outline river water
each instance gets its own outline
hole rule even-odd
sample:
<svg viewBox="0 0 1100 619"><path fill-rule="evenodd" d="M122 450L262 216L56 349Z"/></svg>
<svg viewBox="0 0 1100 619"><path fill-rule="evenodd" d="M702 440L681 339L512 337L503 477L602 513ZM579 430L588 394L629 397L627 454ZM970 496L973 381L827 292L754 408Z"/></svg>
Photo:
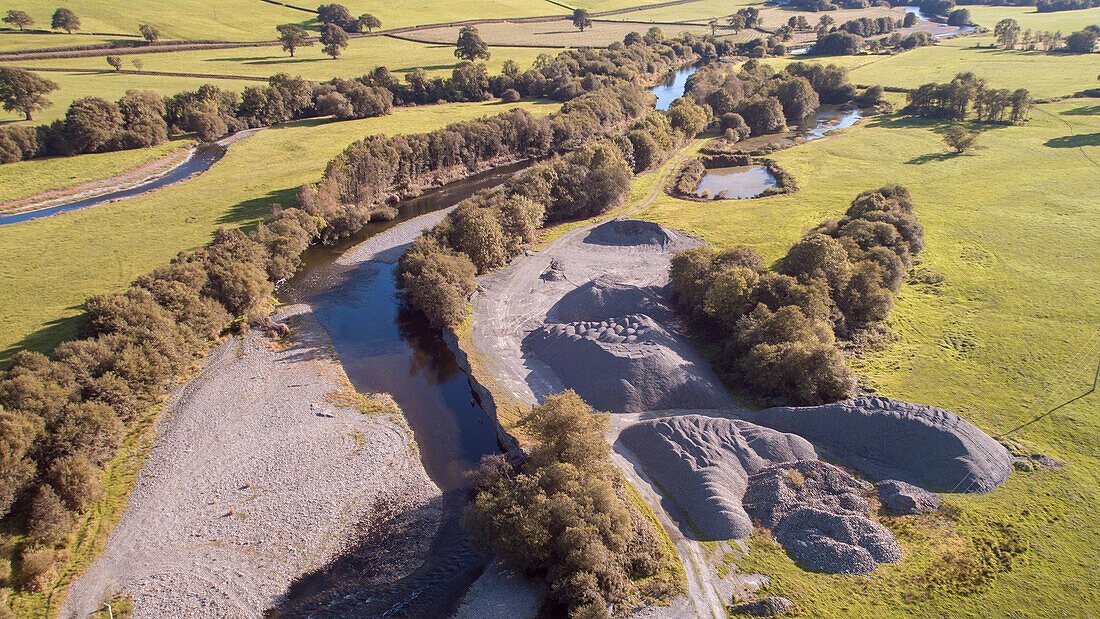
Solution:
<svg viewBox="0 0 1100 619"><path fill-rule="evenodd" d="M196 147L185 161L170 170L164 175L128 188L51 207L28 212L8 215L0 215L0 225L16 223L82 209L136 196L181 181L206 171L224 156L227 147L213 142Z"/></svg>

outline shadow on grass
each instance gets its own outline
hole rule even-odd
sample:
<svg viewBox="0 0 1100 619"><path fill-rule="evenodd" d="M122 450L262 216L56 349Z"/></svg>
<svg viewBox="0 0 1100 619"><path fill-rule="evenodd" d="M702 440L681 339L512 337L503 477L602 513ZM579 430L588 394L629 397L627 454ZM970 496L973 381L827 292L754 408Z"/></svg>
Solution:
<svg viewBox="0 0 1100 619"><path fill-rule="evenodd" d="M27 350L41 352L47 354L62 342L74 339L78 336L83 318L83 304L69 307L67 310L80 312L76 315L47 322L45 326L27 335L23 339L6 349L0 351L0 370L10 367L12 359L16 353L22 350Z"/></svg>
<svg viewBox="0 0 1100 619"><path fill-rule="evenodd" d="M929 163L947 161L953 159L962 155L964 153L952 152L941 152L939 153L930 153L918 156L906 161L906 164L917 165L921 165Z"/></svg>
<svg viewBox="0 0 1100 619"><path fill-rule="evenodd" d="M1093 133L1091 134L1079 134L1050 139L1043 145L1053 148L1075 148L1087 146L1100 146L1100 133Z"/></svg>
<svg viewBox="0 0 1100 619"><path fill-rule="evenodd" d="M330 56L321 58L309 58L271 57L271 59L265 59L259 58L242 62L243 64L250 65L265 65L294 64L309 63L332 60Z"/></svg>
<svg viewBox="0 0 1100 619"><path fill-rule="evenodd" d="M1081 116L1100 115L1100 105L1094 105L1092 106L1084 106L1061 112L1061 115Z"/></svg>
<svg viewBox="0 0 1100 619"><path fill-rule="evenodd" d="M273 205L278 204L284 208L288 208L294 206L299 187L289 187L271 191L262 196L241 202L231 207L228 212L223 215L218 219L218 223L222 225L238 226L245 230L251 230L257 223L265 218L271 213Z"/></svg>
<svg viewBox="0 0 1100 619"><path fill-rule="evenodd" d="M390 72L395 73L409 73L417 69L423 69L426 71L438 70L453 69L459 66L459 63L455 63L451 64L426 65L421 67L410 67L394 69Z"/></svg>

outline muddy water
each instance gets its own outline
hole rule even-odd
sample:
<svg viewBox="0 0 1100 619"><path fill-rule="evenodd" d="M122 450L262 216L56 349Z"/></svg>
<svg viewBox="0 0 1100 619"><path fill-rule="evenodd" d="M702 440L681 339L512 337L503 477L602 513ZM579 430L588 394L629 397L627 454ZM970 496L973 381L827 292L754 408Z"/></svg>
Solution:
<svg viewBox="0 0 1100 619"><path fill-rule="evenodd" d="M309 614L353 616L393 616L444 617L449 615L484 567L482 559L472 550L459 522L466 474L485 455L500 452L493 422L475 401L469 380L438 332L400 300L395 287L393 264L367 263L349 267L336 264L335 260L356 244L413 217L454 205L481 189L498 185L530 163L522 162L482 173L400 204L398 217L390 222L369 224L359 235L335 247L309 249L301 271L276 293L283 302L308 302L328 332L349 379L360 392L389 392L400 406L414 432L426 471L445 494L439 506L444 514L442 528L436 536L427 563L407 577L385 588L360 587L355 581L357 574L370 572L383 557L366 549L356 549L331 565L296 582L285 601L272 614Z"/></svg>
<svg viewBox="0 0 1100 619"><path fill-rule="evenodd" d="M736 166L730 167L708 169L695 193L699 196L704 196L713 198L725 191L725 198L734 199L752 198L758 195L770 187L776 187L777 181L765 166Z"/></svg>

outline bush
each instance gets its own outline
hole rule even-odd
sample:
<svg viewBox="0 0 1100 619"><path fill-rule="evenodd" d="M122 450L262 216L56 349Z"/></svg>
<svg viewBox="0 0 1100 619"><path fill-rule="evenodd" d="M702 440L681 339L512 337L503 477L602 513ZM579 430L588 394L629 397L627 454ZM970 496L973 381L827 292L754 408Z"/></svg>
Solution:
<svg viewBox="0 0 1100 619"><path fill-rule="evenodd" d="M520 101L521 97L518 91L512 88L507 88L501 95L501 101L505 103L514 103Z"/></svg>
<svg viewBox="0 0 1100 619"><path fill-rule="evenodd" d="M398 283L410 305L422 311L433 325L453 327L461 323L465 317L467 300L476 288L475 276L477 272L476 265L464 254L456 253L445 248L433 237L423 236L415 241L398 263Z"/></svg>
<svg viewBox="0 0 1100 619"><path fill-rule="evenodd" d="M82 512L95 502L101 499L103 494L102 478L100 470L83 455L78 454L63 457L57 460L50 466L49 473L50 483L69 509L75 512Z"/></svg>
<svg viewBox="0 0 1100 619"><path fill-rule="evenodd" d="M54 566L55 552L51 547L26 547L21 554L20 569L20 583L22 587L32 592L44 590L55 578Z"/></svg>
<svg viewBox="0 0 1100 619"><path fill-rule="evenodd" d="M7 411L0 405L0 518L7 515L19 494L33 479L37 471L31 450L42 431L42 423L40 418L13 411Z"/></svg>
<svg viewBox="0 0 1100 619"><path fill-rule="evenodd" d="M786 129L785 117L781 103L773 97L761 97L743 103L738 111L751 131L751 135L762 135L782 131Z"/></svg>
<svg viewBox="0 0 1100 619"><path fill-rule="evenodd" d="M66 508L59 497L49 485L41 485L35 494L31 504L27 531L28 539L32 544L51 545L67 535L71 532L73 521L72 514ZM27 570L24 564L24 572Z"/></svg>

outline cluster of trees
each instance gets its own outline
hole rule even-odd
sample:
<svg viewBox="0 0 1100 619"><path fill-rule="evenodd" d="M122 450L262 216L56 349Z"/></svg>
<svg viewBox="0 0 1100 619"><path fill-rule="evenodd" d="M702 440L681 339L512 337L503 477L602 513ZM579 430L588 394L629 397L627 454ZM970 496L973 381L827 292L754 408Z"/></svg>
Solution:
<svg viewBox="0 0 1100 619"><path fill-rule="evenodd" d="M317 14L320 24L336 26L346 33L360 33L364 29L371 31L381 27L381 20L370 14L363 14L357 17L353 16L347 7L339 4L318 5Z"/></svg>
<svg viewBox="0 0 1100 619"><path fill-rule="evenodd" d="M1062 50L1074 53L1089 53L1094 52L1100 31L1100 26L1092 25L1064 37L1061 31L1052 32L1048 31L1039 31L1033 32L1030 28L1023 32L1015 19L1007 18L998 22L995 27L994 32L998 45L1005 49L1015 49L1019 47L1026 50L1042 49L1048 51Z"/></svg>
<svg viewBox="0 0 1100 619"><path fill-rule="evenodd" d="M764 271L760 257L744 246L721 251L706 246L687 250L674 256L670 270L676 307L707 340L716 343L711 353L718 370L732 385L761 397L805 406L847 399L855 394L856 382L837 345L837 338L851 342L872 342L889 332L883 323L892 310L893 298L923 246L923 230L915 216L908 191L897 185L860 193L842 219L827 221L792 246L775 271Z"/></svg>
<svg viewBox="0 0 1100 619"><path fill-rule="evenodd" d="M477 546L500 557L523 574L545 577L549 584L548 615L582 618L611 618L610 609L623 612L640 593L649 598L669 596L677 591L666 585L665 590L639 591L633 581L651 578L645 586L651 589L661 581L657 577L673 560L653 526L630 500L621 474L610 460L610 447L604 437L608 428L607 414L594 411L574 392L568 391L549 397L524 420L524 429L535 441L526 461L514 466L500 455L486 457L471 477L472 487L463 522Z"/></svg>
<svg viewBox="0 0 1100 619"><path fill-rule="evenodd" d="M65 30L69 35L80 29L80 19L72 10L63 7L55 10L51 18L51 30ZM35 21L31 15L21 10L9 9L0 21L15 27L22 31L26 27L34 25Z"/></svg>
<svg viewBox="0 0 1100 619"><path fill-rule="evenodd" d="M1021 88L1014 91L987 88L984 81L971 73L959 73L948 84L928 83L907 92L907 105L902 111L910 115L947 120L965 120L972 109L978 122L1000 123L1005 122L1016 124L1026 121L1033 101L1029 91Z"/></svg>
<svg viewBox="0 0 1100 619"><path fill-rule="evenodd" d="M864 17L862 18L848 21L837 27L837 30L846 32L864 37L890 33L902 25L901 20L896 20L889 17L882 17L876 18Z"/></svg>
<svg viewBox="0 0 1100 619"><path fill-rule="evenodd" d="M532 167L495 189L487 190L462 203L439 224L418 238L398 263L397 280L410 305L422 311L435 326L455 327L465 316L466 300L476 287L474 277L506 265L535 239L535 232L546 223L592 217L618 206L627 197L633 173L658 165L681 144L706 126L705 110L687 101L682 101L665 112L651 114L614 138L596 142Z"/></svg>
<svg viewBox="0 0 1100 619"><path fill-rule="evenodd" d="M1035 4L1037 12L1054 12L1072 10L1081 10L1100 6L1100 0L1039 0Z"/></svg>
<svg viewBox="0 0 1100 619"><path fill-rule="evenodd" d="M847 70L839 66L814 63L793 62L777 73L770 65L750 59L736 73L726 65L715 63L699 69L687 81L687 92L694 101L708 109L712 119L725 133L727 140L735 142L748 137L786 130L788 120L796 122L814 113L821 103L839 104L851 101L857 96L857 91L848 81Z"/></svg>
<svg viewBox="0 0 1100 619"><path fill-rule="evenodd" d="M96 97L88 97L76 100L70 105L65 117L50 124L33 127L0 127L0 163L10 163L34 157L102 152L147 147L167 142L168 128L164 118L164 105L159 95L152 91L130 90L115 103Z"/></svg>
<svg viewBox="0 0 1100 619"><path fill-rule="evenodd" d="M871 7L873 3L868 0L794 0L784 4L795 9L813 12L818 12L831 11L841 9L859 9Z"/></svg>

